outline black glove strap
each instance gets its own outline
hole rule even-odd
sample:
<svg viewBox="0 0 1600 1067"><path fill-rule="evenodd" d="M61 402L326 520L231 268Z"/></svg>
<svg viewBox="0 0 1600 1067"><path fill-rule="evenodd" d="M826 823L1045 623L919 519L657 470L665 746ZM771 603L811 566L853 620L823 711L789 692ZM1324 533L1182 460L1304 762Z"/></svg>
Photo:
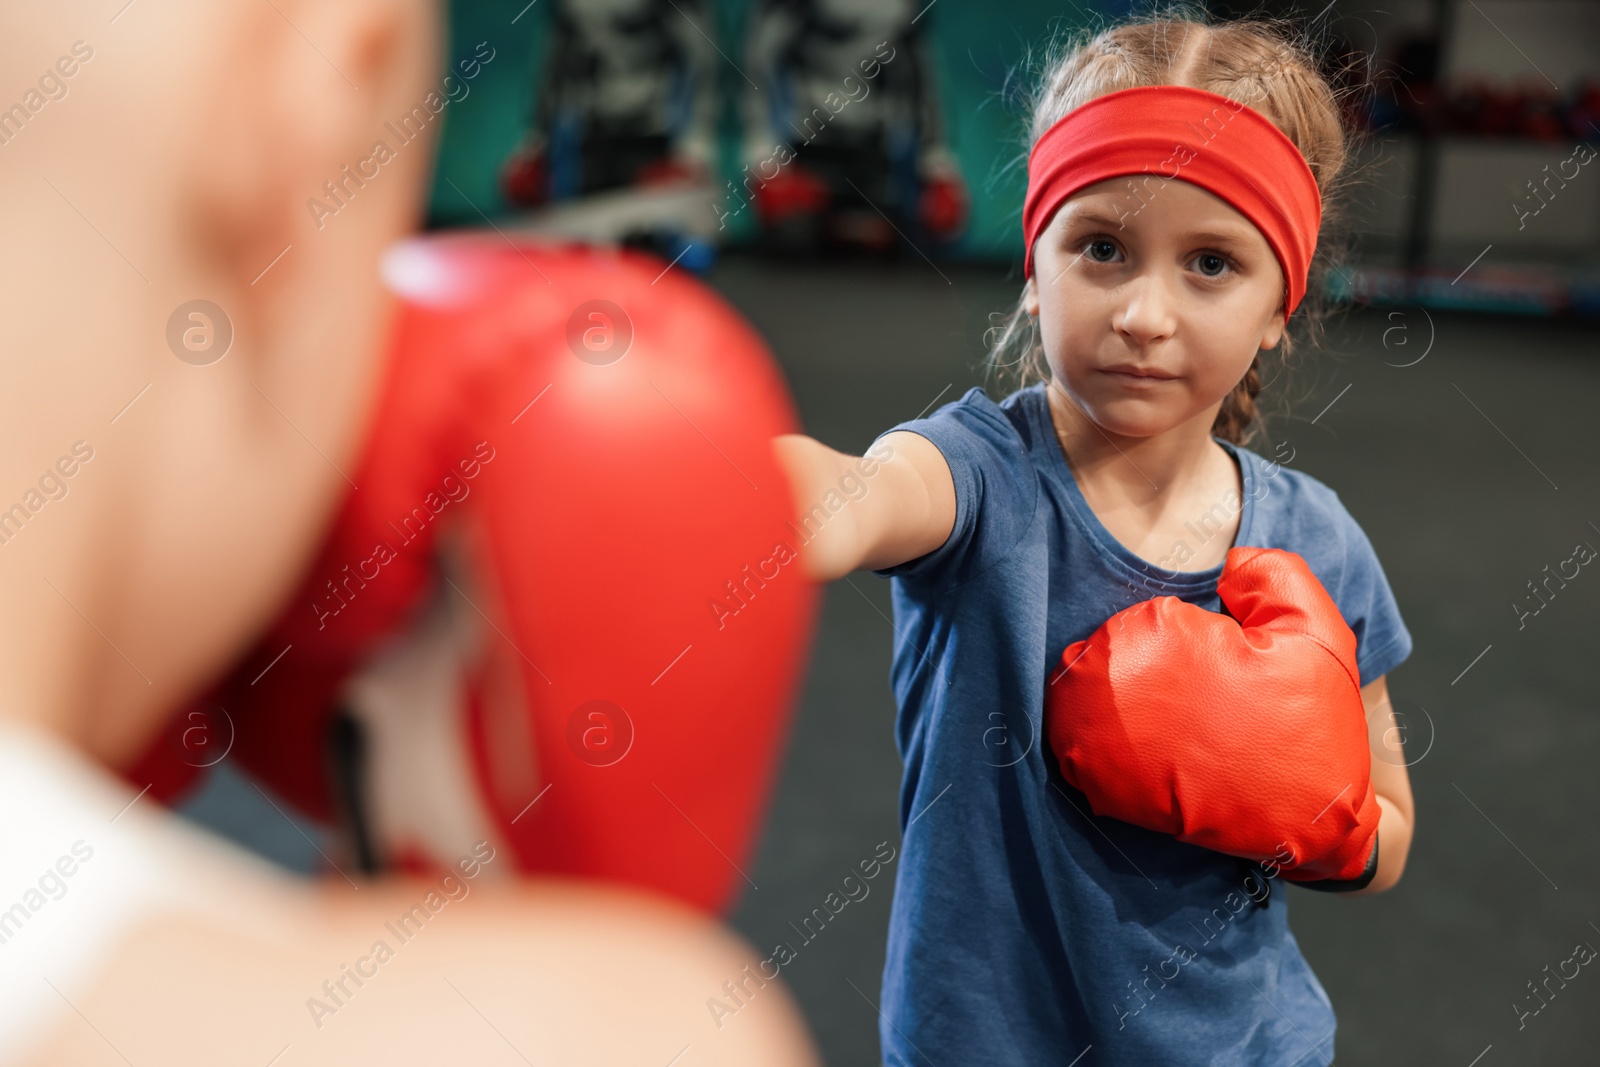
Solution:
<svg viewBox="0 0 1600 1067"><path fill-rule="evenodd" d="M379 874L384 866L377 849L371 816L366 800L368 795L367 766L369 755L366 733L360 721L343 706L328 721L325 742L333 789L358 867L365 874Z"/></svg>
<svg viewBox="0 0 1600 1067"><path fill-rule="evenodd" d="M1243 879L1242 889L1257 907L1265 908L1270 905L1272 883L1277 877L1277 872L1269 875L1262 864L1240 858L1239 870ZM1378 863L1378 840L1375 836L1372 852L1361 875L1351 879L1327 879L1292 883L1307 889L1323 892L1349 892L1366 888L1375 876Z"/></svg>
<svg viewBox="0 0 1600 1067"><path fill-rule="evenodd" d="M1295 883L1306 889L1325 892L1348 892L1366 888L1374 877L1377 869L1379 852L1379 838L1375 835L1372 850L1365 868L1361 875L1350 879L1325 879Z"/></svg>

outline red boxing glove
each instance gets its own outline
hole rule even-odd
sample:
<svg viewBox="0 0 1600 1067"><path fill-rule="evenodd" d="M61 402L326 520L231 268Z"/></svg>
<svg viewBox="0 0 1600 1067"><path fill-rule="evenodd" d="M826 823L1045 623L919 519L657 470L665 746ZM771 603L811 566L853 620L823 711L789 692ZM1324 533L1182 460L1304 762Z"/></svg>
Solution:
<svg viewBox="0 0 1600 1067"><path fill-rule="evenodd" d="M1211 612L1170 596L1154 597L1116 613L1087 640L1073 643L1062 654L1063 671L1048 685L1045 708L1046 731L1064 778L1086 795L1094 812L1175 836L1182 841L1278 867L1289 880L1358 879L1374 854L1381 811L1371 784L1366 720L1355 653L1358 642L1334 603L1300 555L1279 549L1235 547L1228 554L1217 590L1228 614Z"/></svg>
<svg viewBox="0 0 1600 1067"><path fill-rule="evenodd" d="M378 860L404 868L449 866L483 835L510 857L491 869L611 879L666 893L707 910L722 910L743 885L809 645L817 591L796 565L792 496L770 443L797 423L784 383L759 336L722 300L693 277L648 256L572 246L510 245L498 235L456 235L406 242L387 257L385 275L401 295L387 377L345 503L283 614L201 703L226 713L197 719L188 707L132 777L170 797L202 768L229 756L307 815L333 822L364 792ZM342 704L367 726L369 756L352 781L328 773L329 728Z"/></svg>
<svg viewBox="0 0 1600 1067"><path fill-rule="evenodd" d="M771 179L762 179L754 192L755 206L764 226L771 227L778 226L796 217L807 218L820 214L829 206L832 196L826 181L819 175L797 163L792 162Z"/></svg>
<svg viewBox="0 0 1600 1067"><path fill-rule="evenodd" d="M668 186L709 182L709 176L706 166L697 160L679 157L668 157L653 161L639 168L633 179L635 185L641 187Z"/></svg>
<svg viewBox="0 0 1600 1067"><path fill-rule="evenodd" d="M940 240L949 241L955 238L965 226L969 209L967 192L959 174L953 172L939 175L926 181L921 191L919 206L920 220L924 228Z"/></svg>
<svg viewBox="0 0 1600 1067"><path fill-rule="evenodd" d="M541 205L548 199L549 191L548 163L543 147L521 149L507 159L501 168L500 179L502 194L507 201L520 206L529 207Z"/></svg>

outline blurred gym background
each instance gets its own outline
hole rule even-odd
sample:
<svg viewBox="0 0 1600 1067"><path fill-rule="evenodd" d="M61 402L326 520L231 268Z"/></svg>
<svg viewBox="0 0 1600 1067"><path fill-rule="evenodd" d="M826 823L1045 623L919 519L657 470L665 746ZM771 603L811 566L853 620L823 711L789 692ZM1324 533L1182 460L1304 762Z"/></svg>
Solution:
<svg viewBox="0 0 1600 1067"><path fill-rule="evenodd" d="M1417 799L1417 835L1404 881L1391 893L1358 900L1292 891L1293 929L1339 1012L1338 1063L1579 1063L1593 1059L1600 977L1550 978L1579 945L1600 945L1600 860L1593 845L1600 793L1589 759L1600 746L1592 657L1600 634L1600 578L1551 578L1581 545L1600 546L1600 161L1600 1L1553 0L1337 0L1332 4L1202 4L1214 14L1294 17L1326 54L1361 142L1344 203L1345 260L1322 281L1331 310L1325 339L1265 391L1269 442L1290 441L1296 466L1333 486L1375 543L1417 647L1390 680ZM480 0L453 11L443 134L430 208L431 228L485 227L646 246L670 269L697 271L763 331L789 379L807 433L858 454L880 431L986 382L984 334L1020 293L1025 99L1050 45L1129 13L1130 4L1029 0L977 5L948 0ZM892 626L887 582L862 572L832 586L752 882L729 921L760 949L778 942L883 841L896 842L899 775L888 674ZM877 999L892 887L879 882L784 969L831 1064L878 1064ZM318 871L326 829L284 817L225 765L185 811L288 867Z"/></svg>

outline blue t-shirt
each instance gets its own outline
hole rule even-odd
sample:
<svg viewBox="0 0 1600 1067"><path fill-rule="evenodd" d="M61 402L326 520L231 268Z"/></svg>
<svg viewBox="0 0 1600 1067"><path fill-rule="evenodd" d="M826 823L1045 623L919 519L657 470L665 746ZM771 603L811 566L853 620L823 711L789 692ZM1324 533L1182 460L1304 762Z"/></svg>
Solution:
<svg viewBox="0 0 1600 1067"><path fill-rule="evenodd" d="M898 703L897 744L905 766L899 806L904 848L895 886L882 994L881 1041L887 1067L995 1063L1014 1065L1328 1065L1333 1059L1335 1011L1288 927L1286 882L1253 879L1249 863L1091 812L1087 798L1064 781L1041 729L1044 689L1066 646L1088 636L1120 609L1166 594L1220 612L1216 583L1223 567L1185 573L1149 564L1116 540L1095 517L1065 462L1041 382L994 404L978 387L929 416L897 425L933 441L951 466L956 496L955 528L940 549L877 573L891 577L896 631L891 679ZM1362 686L1406 660L1413 645L1371 544L1332 490L1314 478L1218 438L1241 470L1244 498L1231 493L1210 520L1191 523L1190 550L1219 529L1228 507L1242 511L1235 545L1285 548L1303 556L1356 635Z"/></svg>

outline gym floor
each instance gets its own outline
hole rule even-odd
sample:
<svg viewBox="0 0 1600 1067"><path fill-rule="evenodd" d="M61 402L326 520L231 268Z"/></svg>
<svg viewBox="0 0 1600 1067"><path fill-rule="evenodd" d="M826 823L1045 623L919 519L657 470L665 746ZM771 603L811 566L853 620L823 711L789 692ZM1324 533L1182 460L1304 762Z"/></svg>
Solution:
<svg viewBox="0 0 1600 1067"><path fill-rule="evenodd" d="M1404 881L1388 894L1352 899L1290 889L1293 931L1337 1008L1340 1067L1382 1063L1496 1064L1585 1062L1591 1058L1600 978L1553 978L1581 943L1600 947L1599 778L1588 763L1600 746L1592 657L1600 653L1600 579L1581 571L1538 611L1528 583L1544 582L1582 541L1600 549L1600 358L1600 329L1594 324L1397 309L1352 312L1331 320L1325 344L1302 350L1262 396L1273 440L1291 443L1294 466L1332 485L1373 542L1417 645L1411 659L1391 674L1390 689L1406 740L1418 825ZM895 864L804 946L791 930L884 841L898 849L897 795L901 765L894 747L889 582L863 571L829 587L789 751L747 890L730 919L758 949L789 940L799 951L783 969L831 1065L878 1065L877 1005ZM911 254L894 264L778 262L730 255L715 266L709 280L765 334L789 379L806 433L857 455L883 430L983 383L983 336L992 315L1014 308L1021 283L998 268L931 264ZM308 841L237 780L222 774L187 812L292 868L314 869L317 858Z"/></svg>

